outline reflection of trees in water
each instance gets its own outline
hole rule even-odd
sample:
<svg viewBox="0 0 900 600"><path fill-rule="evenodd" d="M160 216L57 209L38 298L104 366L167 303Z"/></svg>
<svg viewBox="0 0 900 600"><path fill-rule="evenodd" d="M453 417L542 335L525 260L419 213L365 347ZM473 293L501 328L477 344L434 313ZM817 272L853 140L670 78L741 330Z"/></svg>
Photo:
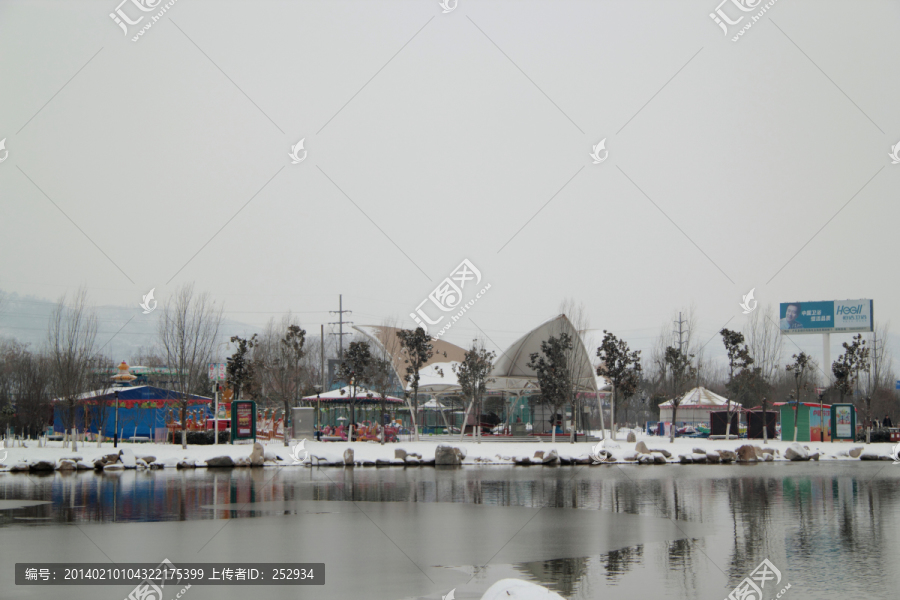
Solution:
<svg viewBox="0 0 900 600"><path fill-rule="evenodd" d="M722 482L726 487L733 524L733 534L734 548L728 569L729 585L736 585L764 559L770 556L769 532L772 522L771 508L773 501L781 497L777 478L760 476L730 479Z"/></svg>
<svg viewBox="0 0 900 600"><path fill-rule="evenodd" d="M694 564L694 553L699 540L691 539L680 539L666 543L666 560L667 566L666 577L670 579L680 577L681 588L686 596L698 590L697 573Z"/></svg>
<svg viewBox="0 0 900 600"><path fill-rule="evenodd" d="M643 556L643 545L634 546L623 548L610 552L605 557L604 564L606 571L606 578L610 583L614 583L629 571L642 562Z"/></svg>
<svg viewBox="0 0 900 600"><path fill-rule="evenodd" d="M588 558L573 558L559 559L513 564L514 568L526 575L528 579L549 587L560 594L566 596L571 596L577 591L588 571Z"/></svg>

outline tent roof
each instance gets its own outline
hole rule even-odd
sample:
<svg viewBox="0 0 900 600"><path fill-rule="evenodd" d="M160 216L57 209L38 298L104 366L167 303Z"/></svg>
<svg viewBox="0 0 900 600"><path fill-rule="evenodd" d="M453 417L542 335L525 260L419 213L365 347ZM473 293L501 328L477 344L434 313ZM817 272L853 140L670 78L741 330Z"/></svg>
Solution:
<svg viewBox="0 0 900 600"><path fill-rule="evenodd" d="M697 387L687 392L683 397L679 405L679 409L699 406L706 407L720 407L727 408L729 400L702 387ZM670 408L673 406L672 399L660 404L659 407ZM738 404L733 401L732 404Z"/></svg>
<svg viewBox="0 0 900 600"><path fill-rule="evenodd" d="M597 392L597 384L595 372L581 337L566 316L562 314L541 324L517 340L497 359L490 376L498 383L505 381L508 389L525 389L530 382L534 390L538 391L536 372L527 366L530 361L530 353L541 353L541 343L553 336L558 336L563 333L569 333L574 343L574 369L577 386L580 391Z"/></svg>
<svg viewBox="0 0 900 600"><path fill-rule="evenodd" d="M308 396L301 398L305 401L315 401L320 400L324 402L331 402L348 401L351 399L349 386L345 386L333 390L315 395ZM376 392L362 387L355 389L356 395L352 398L356 401L380 402L380 395ZM387 396L386 403L403 403L401 399L391 396Z"/></svg>
<svg viewBox="0 0 900 600"><path fill-rule="evenodd" d="M457 375L453 368L454 366L458 367L461 363L457 361L452 361L448 362L438 362L432 363L420 369L419 374L420 379L418 391L427 393L450 392L457 392L461 389L459 384ZM438 368L443 374L442 378L438 372Z"/></svg>
<svg viewBox="0 0 900 600"><path fill-rule="evenodd" d="M76 397L76 401L79 401L104 398L108 400L114 399L115 392L118 392L119 400L157 400L176 401L180 399L180 394L175 391L148 385L143 385L139 386L112 386L80 394ZM213 398L190 394L190 400L194 401L209 400ZM65 400L57 398L52 402L61 402Z"/></svg>
<svg viewBox="0 0 900 600"><path fill-rule="evenodd" d="M406 366L402 355L400 341L397 334L402 328L374 325L363 325L352 327L375 343L379 350L384 352L390 357L393 368L401 384L408 388L404 380ZM466 351L460 347L440 339L432 339L433 355L431 359L425 363L420 371L420 391L423 391L422 373L430 366L437 364L441 365L464 361ZM433 385L440 385L449 382L455 383L455 375L451 370L448 378L448 369L444 368L444 378L440 378L434 371L429 373L434 376Z"/></svg>
<svg viewBox="0 0 900 600"><path fill-rule="evenodd" d="M446 408L445 406L434 399L432 399L427 402L421 405L420 404L420 408L429 409L442 409Z"/></svg>

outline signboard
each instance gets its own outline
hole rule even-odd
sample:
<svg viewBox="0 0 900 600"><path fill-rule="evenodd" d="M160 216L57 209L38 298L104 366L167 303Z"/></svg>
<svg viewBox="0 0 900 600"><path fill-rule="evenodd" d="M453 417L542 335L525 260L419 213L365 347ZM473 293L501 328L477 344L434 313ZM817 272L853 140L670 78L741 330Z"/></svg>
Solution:
<svg viewBox="0 0 900 600"><path fill-rule="evenodd" d="M834 333L873 332L873 301L865 299L854 300L797 302L780 303L780 329L783 334L813 334Z"/></svg>
<svg viewBox="0 0 900 600"><path fill-rule="evenodd" d="M831 441L831 422L831 406L825 404L821 409L817 406L808 408L810 413L809 422L810 429L808 441Z"/></svg>
<svg viewBox="0 0 900 600"><path fill-rule="evenodd" d="M253 401L235 401L231 403L231 441L252 439L255 440L256 436L256 403Z"/></svg>
<svg viewBox="0 0 900 600"><path fill-rule="evenodd" d="M227 363L209 363L209 371L208 376L211 381L215 381L222 382L226 380L227 370Z"/></svg>
<svg viewBox="0 0 900 600"><path fill-rule="evenodd" d="M845 440L854 441L855 437L854 434L856 427L856 417L854 404L832 404L832 428L835 440Z"/></svg>

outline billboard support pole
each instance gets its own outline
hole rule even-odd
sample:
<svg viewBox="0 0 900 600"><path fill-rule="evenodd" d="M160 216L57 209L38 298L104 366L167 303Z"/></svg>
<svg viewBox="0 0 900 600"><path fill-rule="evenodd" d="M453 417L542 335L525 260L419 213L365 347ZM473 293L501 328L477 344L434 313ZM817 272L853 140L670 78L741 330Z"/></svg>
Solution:
<svg viewBox="0 0 900 600"><path fill-rule="evenodd" d="M823 366L824 380L824 387L828 388L831 384L831 377L830 375L831 371L830 348L830 333L822 333L823 341L823 358L824 362Z"/></svg>

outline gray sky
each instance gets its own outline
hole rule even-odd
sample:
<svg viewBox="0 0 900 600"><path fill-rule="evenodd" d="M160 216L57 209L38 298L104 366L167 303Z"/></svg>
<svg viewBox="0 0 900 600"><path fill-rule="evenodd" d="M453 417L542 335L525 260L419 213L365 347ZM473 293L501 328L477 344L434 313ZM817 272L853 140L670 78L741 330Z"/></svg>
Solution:
<svg viewBox="0 0 900 600"><path fill-rule="evenodd" d="M410 312L466 257L492 286L445 339L463 345L479 333L470 318L501 348L555 312L565 296L585 304L594 327L611 329L639 348L646 347L673 310L695 302L703 336L744 325L739 301L753 287L759 303L873 297L876 321L893 320L900 310L893 266L900 168L887 155L900 140L900 54L896 51L900 3L779 0L735 43L709 17L717 1L459 1L457 9L443 15L437 0L252 2L179 0L136 42L122 31L109 17L117 1L0 2L0 132L10 156L0 168L0 290L52 299L85 284L94 303L134 308L152 287L162 307L175 287L190 280L214 295L231 319L257 326L289 309L298 314L309 331L330 320L340 292L356 323L378 323L392 315L411 327ZM594 165L588 153L604 137L610 158ZM308 156L291 165L290 148L303 137ZM819 354L821 338L794 339ZM133 19L140 13L129 0L121 9ZM730 2L721 9L734 18L741 13Z"/></svg>

